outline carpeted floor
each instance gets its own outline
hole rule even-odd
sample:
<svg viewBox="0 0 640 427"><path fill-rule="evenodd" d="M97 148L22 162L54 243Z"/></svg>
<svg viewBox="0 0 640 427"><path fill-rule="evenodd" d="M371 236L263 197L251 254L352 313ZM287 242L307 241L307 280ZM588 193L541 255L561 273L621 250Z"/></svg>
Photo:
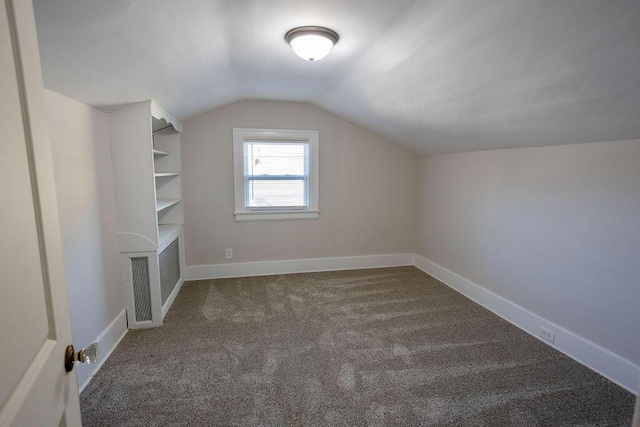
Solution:
<svg viewBox="0 0 640 427"><path fill-rule="evenodd" d="M635 396L558 352L413 267L390 268L186 282L161 328L129 332L80 397L84 426L343 426L504 426L574 425L623 426L631 423Z"/></svg>

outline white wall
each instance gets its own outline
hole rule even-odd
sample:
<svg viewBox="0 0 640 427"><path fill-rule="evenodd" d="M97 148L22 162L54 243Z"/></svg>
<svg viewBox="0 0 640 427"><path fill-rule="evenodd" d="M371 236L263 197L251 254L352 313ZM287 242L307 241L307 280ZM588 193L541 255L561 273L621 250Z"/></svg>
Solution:
<svg viewBox="0 0 640 427"><path fill-rule="evenodd" d="M185 122L182 138L183 188L185 223L186 260L188 265L201 265L259 261L406 253L414 252L418 159L414 154L312 105L290 102L244 101L216 110ZM236 223L234 217L232 146L232 131L234 127L254 128L320 130L320 218L316 220L255 222ZM234 249L234 260L225 260L225 247Z"/></svg>
<svg viewBox="0 0 640 427"><path fill-rule="evenodd" d="M536 148L500 150L433 156L420 159L420 176L417 253L431 261L592 342L599 345L636 364L640 363L640 203L640 140Z"/></svg>
<svg viewBox="0 0 640 427"><path fill-rule="evenodd" d="M75 348L86 346L101 337L101 350L103 359L125 331L126 324L123 309L116 235L116 222L109 134L109 120L106 114L59 94L46 90L45 95L54 165L55 180L59 209L72 330ZM96 366L78 365L76 370L81 388L86 383Z"/></svg>

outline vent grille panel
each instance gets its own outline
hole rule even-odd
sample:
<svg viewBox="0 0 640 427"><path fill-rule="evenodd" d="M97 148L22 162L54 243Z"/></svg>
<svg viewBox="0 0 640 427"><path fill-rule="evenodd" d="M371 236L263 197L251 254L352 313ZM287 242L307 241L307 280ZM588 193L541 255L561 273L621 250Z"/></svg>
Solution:
<svg viewBox="0 0 640 427"><path fill-rule="evenodd" d="M172 242L159 256L159 264L161 288L161 298L163 306L176 285L180 278L179 244L179 238Z"/></svg>
<svg viewBox="0 0 640 427"><path fill-rule="evenodd" d="M135 312L136 321L152 321L152 316L149 271L149 262L147 257L136 257L131 259L132 276L134 296Z"/></svg>

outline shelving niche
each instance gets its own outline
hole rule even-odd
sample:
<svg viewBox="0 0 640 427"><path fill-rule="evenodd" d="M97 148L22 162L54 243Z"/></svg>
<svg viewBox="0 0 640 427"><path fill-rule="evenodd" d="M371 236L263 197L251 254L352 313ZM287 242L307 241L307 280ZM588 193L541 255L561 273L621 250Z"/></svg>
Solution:
<svg viewBox="0 0 640 427"><path fill-rule="evenodd" d="M184 261L181 159L181 138L182 124L153 100L148 100L110 114L111 140L113 161L118 225L118 240L121 257L121 272L129 329L160 326L183 282Z"/></svg>

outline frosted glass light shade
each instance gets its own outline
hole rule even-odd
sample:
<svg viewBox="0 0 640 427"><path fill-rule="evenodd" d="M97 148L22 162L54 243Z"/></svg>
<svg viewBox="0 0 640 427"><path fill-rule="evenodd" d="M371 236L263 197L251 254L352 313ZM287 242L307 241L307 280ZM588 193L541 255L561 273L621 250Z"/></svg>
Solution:
<svg viewBox="0 0 640 427"><path fill-rule="evenodd" d="M333 46L333 42L325 37L317 35L302 35L291 41L291 46L294 52L301 58L310 61L316 61L325 57L330 51Z"/></svg>
<svg viewBox="0 0 640 427"><path fill-rule="evenodd" d="M316 61L324 58L338 41L338 35L333 31L329 29L321 27L300 27L291 30L285 35L285 39L291 46L297 56L308 61Z"/></svg>

